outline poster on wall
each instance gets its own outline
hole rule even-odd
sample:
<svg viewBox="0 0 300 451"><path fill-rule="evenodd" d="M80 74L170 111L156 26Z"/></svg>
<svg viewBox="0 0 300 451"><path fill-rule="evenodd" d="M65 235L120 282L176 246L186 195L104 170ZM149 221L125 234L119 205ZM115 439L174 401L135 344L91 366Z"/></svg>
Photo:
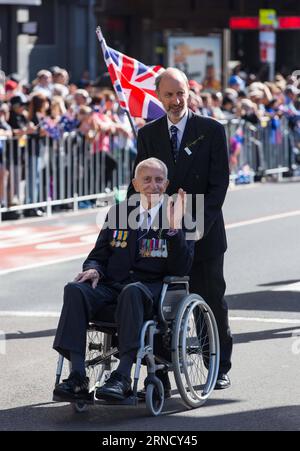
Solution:
<svg viewBox="0 0 300 451"><path fill-rule="evenodd" d="M221 83L222 63L221 59L222 45L220 36L202 37L170 36L168 39L168 66L176 67L186 73L187 77L201 83L206 91L219 91L221 88Z"/></svg>

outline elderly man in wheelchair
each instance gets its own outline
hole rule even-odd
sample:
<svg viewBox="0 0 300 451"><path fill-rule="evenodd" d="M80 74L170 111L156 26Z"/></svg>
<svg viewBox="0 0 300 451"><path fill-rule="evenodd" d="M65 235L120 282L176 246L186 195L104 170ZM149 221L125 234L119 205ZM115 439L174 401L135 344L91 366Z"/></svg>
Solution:
<svg viewBox="0 0 300 451"><path fill-rule="evenodd" d="M193 261L194 241L186 239L186 230L183 224L186 211L186 194L181 188L175 201L164 195L168 185L167 168L159 159L151 158L141 162L136 169L133 184L139 198L136 204L130 200L123 202L111 208L93 249L84 263L82 272L65 287L63 306L53 346L60 354L53 400L73 403L80 412L89 403L101 403L135 405L139 399L146 399L146 405L153 415L159 414L163 406L164 399L171 396L171 387L167 371L173 371L177 387L184 402L190 407L198 407L207 399L214 387L218 373L219 351L217 327L211 310L198 295L189 294L187 277ZM143 392L138 392L138 382L142 363L146 363L148 372ZM62 369L63 357L70 361L71 373L63 382L59 382ZM136 361L133 388L130 371ZM111 371L116 362L114 355L119 356L119 363L115 370Z"/></svg>

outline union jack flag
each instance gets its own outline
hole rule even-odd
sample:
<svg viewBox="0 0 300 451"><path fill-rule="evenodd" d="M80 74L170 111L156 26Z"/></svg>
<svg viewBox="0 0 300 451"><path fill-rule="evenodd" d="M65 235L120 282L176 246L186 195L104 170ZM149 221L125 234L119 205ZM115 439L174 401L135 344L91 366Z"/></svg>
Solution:
<svg viewBox="0 0 300 451"><path fill-rule="evenodd" d="M133 58L127 56L107 46L104 38L99 27L97 29L97 35L101 45L105 61L116 93L118 97L120 106L129 112L131 116L143 118L147 120L153 120L163 116L165 112L161 103L158 99L155 90L155 79L159 73L163 68L160 66L147 66Z"/></svg>

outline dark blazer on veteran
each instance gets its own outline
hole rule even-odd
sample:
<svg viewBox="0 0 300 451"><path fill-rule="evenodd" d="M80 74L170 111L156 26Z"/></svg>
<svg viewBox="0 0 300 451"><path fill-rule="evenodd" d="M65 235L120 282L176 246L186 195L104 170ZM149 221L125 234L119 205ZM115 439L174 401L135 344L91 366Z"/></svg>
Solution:
<svg viewBox="0 0 300 451"><path fill-rule="evenodd" d="M159 227L151 228L143 234L142 238L139 241L139 231L130 227L122 228L117 226L120 225L120 212L127 208L127 202L126 201L112 207L105 221L106 226L101 231L99 235L94 248L88 256L83 265L83 270L92 269L96 269L103 277L100 283L126 283L139 281L142 282L161 282L166 275L182 276L187 275L191 269L194 252L194 241L185 239L185 230L179 230L174 234L169 234L167 229L163 230ZM128 207L127 219L132 211L133 207ZM109 224L115 222L115 227L111 227ZM158 249L160 245L165 248ZM159 215L162 209L161 207L158 213ZM116 221L110 219L116 217ZM119 245L115 244L119 241Z"/></svg>

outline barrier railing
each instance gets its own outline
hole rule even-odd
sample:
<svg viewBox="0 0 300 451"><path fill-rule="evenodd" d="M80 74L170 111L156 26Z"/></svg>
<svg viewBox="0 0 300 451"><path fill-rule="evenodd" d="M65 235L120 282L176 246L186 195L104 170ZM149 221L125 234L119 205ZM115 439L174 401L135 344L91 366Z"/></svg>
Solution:
<svg viewBox="0 0 300 451"><path fill-rule="evenodd" d="M124 144L126 140L119 135L110 136L110 152L99 150L99 143L89 141L78 132L65 133L59 141L51 138L27 137L0 140L0 222L3 213L29 209L44 208L48 215L51 215L53 207L66 204L72 204L73 209L77 210L80 202L86 201L99 202L113 200L114 190L127 186L130 180L135 156L135 149ZM255 125L244 120L236 119L229 121L222 121L225 127L229 146L229 155L231 171L231 179L237 181L243 168L247 168L248 174L247 183L251 182L254 178L272 174L279 178L300 163L300 146L289 126L288 120L283 118L276 122L270 119ZM294 149L298 152L297 162Z"/></svg>
<svg viewBox="0 0 300 451"><path fill-rule="evenodd" d="M79 202L88 201L108 201L114 198L114 190L129 184L134 156L132 149L119 146L119 136L110 136L110 152L100 151L95 142L88 141L78 132L67 133L59 140L54 140L48 137L43 138L27 137L0 140L0 202L0 222L2 213L40 208L45 208L49 216L54 206L66 204L72 204L75 211L78 207Z"/></svg>
<svg viewBox="0 0 300 451"><path fill-rule="evenodd" d="M293 160L291 154L292 150L291 141L291 132L287 119L283 116L280 120L269 118L264 118L258 125L239 119L234 119L230 121L222 121L225 127L228 141L230 166L231 170L231 179L234 180L238 177L240 171L247 167L246 171L254 178L254 176L261 177L269 175L275 175L280 179L283 173L287 173L291 171Z"/></svg>

